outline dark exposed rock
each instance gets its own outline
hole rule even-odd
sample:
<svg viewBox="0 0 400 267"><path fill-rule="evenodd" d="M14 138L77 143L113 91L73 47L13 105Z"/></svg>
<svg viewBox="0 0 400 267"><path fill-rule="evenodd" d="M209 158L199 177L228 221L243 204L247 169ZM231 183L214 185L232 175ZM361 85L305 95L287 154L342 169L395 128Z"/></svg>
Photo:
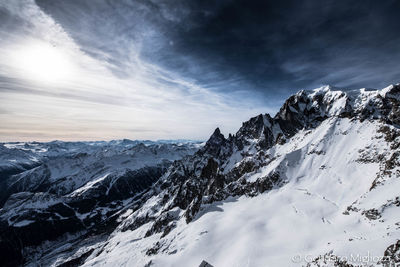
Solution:
<svg viewBox="0 0 400 267"><path fill-rule="evenodd" d="M153 255L157 254L162 247L162 244L160 242L156 242L153 247L149 249L146 251L146 255L150 256Z"/></svg>
<svg viewBox="0 0 400 267"><path fill-rule="evenodd" d="M319 267L326 266L345 267L356 267L344 259L335 255L331 252L323 255L321 255L315 258L312 262L308 262L306 266L308 267L315 266Z"/></svg>
<svg viewBox="0 0 400 267"><path fill-rule="evenodd" d="M217 127L214 132L206 143L203 149L203 152L207 153L214 156L217 156L220 152L221 147L225 144L226 140L224 136L220 131L219 127L218 129Z"/></svg>
<svg viewBox="0 0 400 267"><path fill-rule="evenodd" d="M399 161L400 153L398 152L394 152L391 156L386 162L385 164L385 168L386 170L390 170L394 168L396 167L394 166L399 166Z"/></svg>
<svg viewBox="0 0 400 267"><path fill-rule="evenodd" d="M363 211L362 214L362 215L366 216L369 220L376 220L382 217L381 216L381 215L378 210L374 209L370 209L370 210Z"/></svg>
<svg viewBox="0 0 400 267"><path fill-rule="evenodd" d="M397 266L400 262L400 241L399 239L396 243L391 245L385 250L383 259L379 263L385 266Z"/></svg>
<svg viewBox="0 0 400 267"><path fill-rule="evenodd" d="M92 254L94 249L91 249L89 250L78 257L67 261L62 263L62 264L56 266L59 267L73 267L82 265L88 257Z"/></svg>
<svg viewBox="0 0 400 267"><path fill-rule="evenodd" d="M146 232L145 236L147 237L155 233L165 232L162 235L165 236L174 228L173 220L176 219L176 218L167 212L157 218L150 229Z"/></svg>
<svg viewBox="0 0 400 267"><path fill-rule="evenodd" d="M54 240L62 235L66 233L73 233L85 229L81 221L74 216L74 217L59 219L52 217L51 219L49 214L36 213L29 216L29 218L34 217L34 221L26 225L17 227L9 226L5 223L0 224L0 247L8 248L0 251L0 255L2 259L9 259L5 262L15 263L15 264L24 262L22 252L26 247L39 245L46 240Z"/></svg>
<svg viewBox="0 0 400 267"><path fill-rule="evenodd" d="M210 264L204 260L203 260L199 266L200 267L212 267L214 266Z"/></svg>

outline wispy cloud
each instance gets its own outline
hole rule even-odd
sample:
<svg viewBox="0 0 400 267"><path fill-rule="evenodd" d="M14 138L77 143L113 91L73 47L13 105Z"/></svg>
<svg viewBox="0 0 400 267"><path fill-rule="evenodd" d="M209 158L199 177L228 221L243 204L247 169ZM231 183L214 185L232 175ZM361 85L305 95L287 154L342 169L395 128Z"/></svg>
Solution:
<svg viewBox="0 0 400 267"><path fill-rule="evenodd" d="M380 87L399 82L400 38L398 34L400 2L395 0L380 1L368 0L355 0L350 4L333 0L310 0L305 3L294 0L270 1L223 0L219 1L183 0L99 0L95 2L78 0L17 0L0 2L0 97L1 104L0 121L0 139L50 139L55 138L84 139L137 138L206 138L217 125L227 132L235 132L243 120L259 113L275 111L286 97L297 90L328 84L347 88Z"/></svg>
<svg viewBox="0 0 400 267"><path fill-rule="evenodd" d="M99 42L98 47L91 45L83 45L85 39L78 42L58 23L31 0L1 2L0 11L4 14L0 28L1 35L5 37L0 42L0 98L3 112L0 113L0 139L4 140L97 139L130 138L146 139L169 138L188 138L205 139L216 126L221 126L227 132L234 132L242 121L255 114L269 110L250 97L251 104L245 103L234 94L223 94L200 85L169 70L140 58L140 47L144 43L130 44L127 38L113 40L112 44L123 42L106 50ZM73 71L59 79L42 79L27 71L22 54L34 46L45 47L63 55ZM152 34L152 29L143 24L139 31L132 31L136 34ZM98 29L110 30L113 26L107 26L107 17ZM44 71L52 72L49 66L42 66ZM42 64L39 59L31 68ZM88 42L96 39L90 36ZM138 40L133 37L130 41Z"/></svg>

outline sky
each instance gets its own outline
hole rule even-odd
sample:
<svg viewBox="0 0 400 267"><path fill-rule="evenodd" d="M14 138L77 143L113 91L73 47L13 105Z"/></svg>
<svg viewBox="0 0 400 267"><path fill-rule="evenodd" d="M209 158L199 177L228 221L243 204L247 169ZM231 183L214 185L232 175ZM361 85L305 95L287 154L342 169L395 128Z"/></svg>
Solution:
<svg viewBox="0 0 400 267"><path fill-rule="evenodd" d="M0 0L0 141L100 140L123 139L189 139L206 140L217 126L225 133L235 133L244 121L261 113L275 113L287 97L301 89L312 89L327 84L346 89L367 88L382 88L400 81L400 18L400 1L390 0L373 1L367 0L248 1L242 0L67 0Z"/></svg>

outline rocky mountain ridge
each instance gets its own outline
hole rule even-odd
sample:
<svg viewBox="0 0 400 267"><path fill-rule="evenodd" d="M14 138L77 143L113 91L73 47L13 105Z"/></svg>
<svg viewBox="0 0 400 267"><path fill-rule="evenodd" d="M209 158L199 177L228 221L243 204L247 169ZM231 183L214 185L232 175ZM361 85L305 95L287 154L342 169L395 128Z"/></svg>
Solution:
<svg viewBox="0 0 400 267"><path fill-rule="evenodd" d="M271 172L266 176L250 181L245 176L269 164L275 159L264 152L275 145L284 144L299 131L318 127L324 120L335 117L361 121L368 120L376 120L382 123L382 131L387 131L384 125L393 125L397 128L390 130L388 139L396 139L398 135L397 129L400 124L400 85L386 87L382 90L368 90L364 89L346 92L336 91L332 87L327 86L311 91L301 91L289 98L273 118L268 114L261 114L244 123L237 133L225 138L217 128L203 147L195 155L175 163L169 171L156 185L160 188L169 188L163 196L169 196L168 201L162 201L160 206L164 206L162 213L177 207L185 211L186 222L190 222L198 212L201 205L223 200L230 196L246 195L253 196L284 184L289 179L276 170ZM154 224L159 232L163 229L158 225L171 223L161 217ZM398 141L392 147L398 147ZM170 227L166 227L166 231L170 231Z"/></svg>
<svg viewBox="0 0 400 267"><path fill-rule="evenodd" d="M230 266L252 260L252 266L260 266L266 262L272 265L291 265L294 253L313 254L313 260L307 261L302 257L302 265L320 265L327 254L338 260L325 263L329 266L356 266L358 262L350 261L349 253L367 251L388 257L372 264L384 264L398 261L398 250L395 244L400 237L398 215L398 190L400 171L400 162L398 150L400 143L400 85L393 85L381 90L366 89L345 91L328 86L309 91L301 91L287 99L276 115L261 114L245 122L236 134L225 137L217 128L206 143L195 153L173 162L151 186L143 186L148 189L123 202L118 212L102 211L105 218L114 220L89 221L105 225L84 238L64 238L52 242L58 249L52 254L44 244L23 253L26 265L43 264L57 266L79 265L92 266L99 264L114 265L129 264L135 266L196 266L205 260L215 266ZM90 188L88 196L104 195L104 191ZM18 209L18 193L8 205ZM287 239L295 245L289 245L282 240L288 231L293 235ZM226 259L227 250L236 252L231 259ZM292 227L298 227L301 231L291 232ZM320 234L316 238L309 228ZM309 243L308 249L304 249L303 242ZM74 233L80 229L73 229L69 232ZM22 230L27 225L19 225Z"/></svg>

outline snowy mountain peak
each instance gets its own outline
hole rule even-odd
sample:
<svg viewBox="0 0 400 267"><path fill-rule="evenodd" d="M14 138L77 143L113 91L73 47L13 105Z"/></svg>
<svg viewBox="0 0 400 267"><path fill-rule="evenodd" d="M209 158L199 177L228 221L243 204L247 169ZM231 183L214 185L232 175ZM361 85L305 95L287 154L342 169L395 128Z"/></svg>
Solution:
<svg viewBox="0 0 400 267"><path fill-rule="evenodd" d="M288 98L278 113L275 118L279 118L285 121L290 121L296 128L303 127L313 126L328 117L336 116L357 118L364 119L380 119L385 120L388 118L393 118L398 115L399 93L400 85L393 85L381 90L364 89L354 90L342 90L329 86L325 86L314 90L308 91L303 90Z"/></svg>
<svg viewBox="0 0 400 267"><path fill-rule="evenodd" d="M385 88L380 91L380 95L383 97L394 98L400 101L400 82L399 84L393 85L391 85Z"/></svg>
<svg viewBox="0 0 400 267"><path fill-rule="evenodd" d="M316 94L325 93L329 91L337 91L339 90L340 92L340 89L334 86L330 85L326 85L322 86L318 88L312 89L311 91Z"/></svg>

